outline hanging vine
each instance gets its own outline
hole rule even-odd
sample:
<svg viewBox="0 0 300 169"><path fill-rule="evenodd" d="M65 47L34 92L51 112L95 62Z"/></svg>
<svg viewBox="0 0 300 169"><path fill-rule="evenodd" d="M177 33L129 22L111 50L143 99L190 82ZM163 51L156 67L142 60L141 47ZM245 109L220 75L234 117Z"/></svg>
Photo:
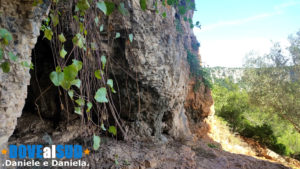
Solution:
<svg viewBox="0 0 300 169"><path fill-rule="evenodd" d="M109 37L107 41L108 46L113 46L116 39L120 38L127 39L128 44L134 42L134 34L127 30L119 32L110 25L107 18L113 13L119 13L120 16L129 16L128 4L121 1L112 1L72 0L67 1L57 0L51 0L51 9L49 15L43 22L41 29L44 37L50 41L55 68L50 74L49 77L53 84L58 87L60 96L61 108L67 112L73 112L81 116L85 124L91 124L98 127L104 132L108 132L114 136L118 135L116 130L120 131L122 136L126 139L126 134L123 123L112 99L113 94L118 94L118 90L116 90L110 64L111 59L107 53L101 49L102 42L101 37L105 36ZM159 11L157 6L158 0L153 4L156 12L164 18L168 17L166 10L172 6L177 10L184 20L190 23L190 27L193 28L192 19L186 17L187 10L195 10L195 5L193 0L163 0L161 4L165 7L165 11ZM5 29L0 28L0 58L2 71L6 73L10 71L10 63L17 61L18 57L11 52L6 52L6 46L13 40L11 34ZM100 137L94 134L94 150L99 149ZM143 11L148 10L148 5L146 0L140 0L140 6ZM37 6L43 4L43 0L34 0L33 6ZM24 67L34 68L31 63L20 62ZM114 124L110 124L108 117L114 118ZM200 27L199 21L195 25ZM176 26L181 26L179 21ZM72 104L72 106L67 105Z"/></svg>

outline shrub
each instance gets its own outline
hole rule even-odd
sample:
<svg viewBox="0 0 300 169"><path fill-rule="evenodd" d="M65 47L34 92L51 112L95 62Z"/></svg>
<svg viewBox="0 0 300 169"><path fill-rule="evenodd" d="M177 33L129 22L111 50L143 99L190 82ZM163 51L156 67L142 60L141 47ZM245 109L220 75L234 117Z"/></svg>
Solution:
<svg viewBox="0 0 300 169"><path fill-rule="evenodd" d="M197 90L201 83L202 81L204 84L204 85L210 88L212 88L212 84L210 79L210 75L208 69L204 69L206 68L200 66L200 62L199 57L195 55L188 50L187 51L187 60L190 66L190 70L191 76L196 78L196 83L194 89L195 90Z"/></svg>

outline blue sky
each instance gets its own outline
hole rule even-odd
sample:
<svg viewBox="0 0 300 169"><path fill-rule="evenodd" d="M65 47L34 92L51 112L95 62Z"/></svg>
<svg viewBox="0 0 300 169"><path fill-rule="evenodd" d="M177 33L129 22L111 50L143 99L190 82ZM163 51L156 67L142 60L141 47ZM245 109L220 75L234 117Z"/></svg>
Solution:
<svg viewBox="0 0 300 169"><path fill-rule="evenodd" d="M252 50L256 51L259 54L267 53L272 44L271 41L279 41L282 45L284 47L288 46L287 37L291 34L296 33L300 28L300 0L218 0L196 0L196 10L193 18L194 22L201 21L202 29L195 28L194 32L201 45L200 48L200 54L205 65L214 66L241 67L244 61L245 55Z"/></svg>

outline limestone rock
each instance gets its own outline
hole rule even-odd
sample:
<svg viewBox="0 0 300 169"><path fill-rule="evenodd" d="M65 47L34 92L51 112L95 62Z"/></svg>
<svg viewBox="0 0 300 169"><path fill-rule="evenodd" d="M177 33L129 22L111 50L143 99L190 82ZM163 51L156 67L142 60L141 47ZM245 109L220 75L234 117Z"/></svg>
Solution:
<svg viewBox="0 0 300 169"><path fill-rule="evenodd" d="M47 14L49 10L49 1L38 7L32 7L33 0L20 1L18 0L0 0L0 28L6 28L13 36L13 43L6 49L17 55L19 61L24 61L31 62L31 51L36 42L40 32L40 27L42 20ZM11 71L8 73L4 73L0 69L0 115L1 113L0 122L0 149L4 148L5 145L15 128L18 116L20 117L27 95L27 85L29 85L30 76L29 72L29 68L22 67L20 63L13 63L11 66Z"/></svg>

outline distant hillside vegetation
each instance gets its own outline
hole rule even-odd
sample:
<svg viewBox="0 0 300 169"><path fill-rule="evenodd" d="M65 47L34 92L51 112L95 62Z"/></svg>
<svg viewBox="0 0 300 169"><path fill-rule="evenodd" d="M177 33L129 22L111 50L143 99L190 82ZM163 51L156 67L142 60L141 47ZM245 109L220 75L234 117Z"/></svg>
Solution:
<svg viewBox="0 0 300 169"><path fill-rule="evenodd" d="M237 83L241 80L244 73L245 68L237 68L219 67L210 67L212 68L208 68L213 83L217 80L221 79L225 79L227 78L231 81L235 83Z"/></svg>

